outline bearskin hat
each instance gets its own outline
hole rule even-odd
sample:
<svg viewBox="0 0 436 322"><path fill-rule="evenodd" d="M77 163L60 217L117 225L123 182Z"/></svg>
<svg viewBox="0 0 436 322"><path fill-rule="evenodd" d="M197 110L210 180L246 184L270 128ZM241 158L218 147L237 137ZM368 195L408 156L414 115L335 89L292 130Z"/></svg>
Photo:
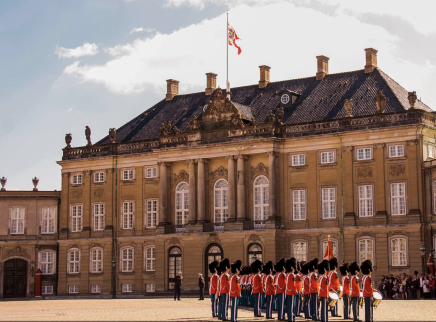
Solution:
<svg viewBox="0 0 436 322"><path fill-rule="evenodd" d="M220 268L223 273L224 271L225 273L226 269L230 269L230 262L228 258L223 258L225 259L221 260L220 264Z"/></svg>
<svg viewBox="0 0 436 322"><path fill-rule="evenodd" d="M321 262L323 265L323 269L324 267L325 272L329 272L330 270L330 265L329 260L324 260Z"/></svg>
<svg viewBox="0 0 436 322"><path fill-rule="evenodd" d="M257 274L258 272L263 270L263 263L259 260L255 260L255 261L251 263L251 267L252 273Z"/></svg>
<svg viewBox="0 0 436 322"><path fill-rule="evenodd" d="M216 261L212 261L209 265L209 269L210 273L214 274L216 270L219 265L219 262L215 260Z"/></svg>
<svg viewBox="0 0 436 322"><path fill-rule="evenodd" d="M360 272L360 270L359 266L357 262L352 262L354 263L351 263L349 267L349 272L350 270L351 275L356 275L357 272Z"/></svg>
<svg viewBox="0 0 436 322"><path fill-rule="evenodd" d="M241 270L242 262L243 261L238 260L234 261L231 265L231 271L233 274L237 273L237 269L239 271Z"/></svg>
<svg viewBox="0 0 436 322"><path fill-rule="evenodd" d="M332 257L329 261L330 265L330 270L333 270L338 267L338 261L336 257Z"/></svg>
<svg viewBox="0 0 436 322"><path fill-rule="evenodd" d="M244 274L250 275L248 274L252 274L252 270L250 265L247 265L246 268L246 273Z"/></svg>
<svg viewBox="0 0 436 322"><path fill-rule="evenodd" d="M372 262L370 260L366 260L361 264L360 268L362 272L364 275L368 275L369 273L373 271Z"/></svg>
<svg viewBox="0 0 436 322"><path fill-rule="evenodd" d="M323 261L317 265L317 268L318 272L320 275L325 274L326 270L326 261Z"/></svg>
<svg viewBox="0 0 436 322"><path fill-rule="evenodd" d="M281 258L276 264L276 271L278 272L282 272L285 267L286 269L286 262L285 258ZM287 269L286 270L287 272Z"/></svg>
<svg viewBox="0 0 436 322"><path fill-rule="evenodd" d="M288 259L287 259L285 263L286 270L287 272L291 272L293 268L295 271L297 267L297 262L295 258L293 257Z"/></svg>
<svg viewBox="0 0 436 322"><path fill-rule="evenodd" d="M304 263L301 267L301 271L303 275L307 275L309 272L309 263Z"/></svg>
<svg viewBox="0 0 436 322"><path fill-rule="evenodd" d="M314 272L315 270L316 268L317 270L318 260L319 262L318 258L315 258L309 262L309 270L310 272Z"/></svg>
<svg viewBox="0 0 436 322"><path fill-rule="evenodd" d="M301 268L301 266L300 262L296 261L295 272L296 273L300 272Z"/></svg>
<svg viewBox="0 0 436 322"><path fill-rule="evenodd" d="M349 264L347 263L343 263L339 268L341 275L343 276L347 275L345 274L350 271L349 268Z"/></svg>
<svg viewBox="0 0 436 322"><path fill-rule="evenodd" d="M269 275L273 270L273 265L272 261L268 261L264 266L263 269L263 273L267 275Z"/></svg>

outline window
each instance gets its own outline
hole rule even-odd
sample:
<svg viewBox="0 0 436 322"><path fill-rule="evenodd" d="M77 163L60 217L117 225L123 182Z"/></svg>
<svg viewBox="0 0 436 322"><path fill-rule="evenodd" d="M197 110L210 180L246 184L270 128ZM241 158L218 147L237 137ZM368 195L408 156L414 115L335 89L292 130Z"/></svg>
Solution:
<svg viewBox="0 0 436 322"><path fill-rule="evenodd" d="M359 261L360 265L363 261L367 260L371 260L372 263L374 259L374 240L372 239L361 239L358 241L359 253Z"/></svg>
<svg viewBox="0 0 436 322"><path fill-rule="evenodd" d="M305 154L300 154L296 155L292 155L292 166L298 166L305 165Z"/></svg>
<svg viewBox="0 0 436 322"><path fill-rule="evenodd" d="M322 188L322 211L323 219L327 219L336 218L336 188Z"/></svg>
<svg viewBox="0 0 436 322"><path fill-rule="evenodd" d="M47 275L55 273L54 272L54 252L48 252L50 251L46 252L40 252L39 255L39 268L40 268L43 275Z"/></svg>
<svg viewBox="0 0 436 322"><path fill-rule="evenodd" d="M94 204L94 229L95 231L104 230L104 210L105 212L104 204L102 203L96 203L98 204Z"/></svg>
<svg viewBox="0 0 436 322"><path fill-rule="evenodd" d="M292 191L293 209L293 220L305 220L306 218L306 191L304 190L294 190Z"/></svg>
<svg viewBox="0 0 436 322"><path fill-rule="evenodd" d="M155 284L146 284L146 292L155 292Z"/></svg>
<svg viewBox="0 0 436 322"><path fill-rule="evenodd" d="M152 168L147 168L146 171L146 178L156 178L157 176L157 167L150 167Z"/></svg>
<svg viewBox="0 0 436 322"><path fill-rule="evenodd" d="M251 244L248 249L248 262L251 266L251 263L258 259L258 260L263 261L262 251L262 247L261 245L256 243L257 244Z"/></svg>
<svg viewBox="0 0 436 322"><path fill-rule="evenodd" d="M337 241L335 241L331 239L330 241L332 246L333 254L334 257L336 257L338 256L337 247ZM321 256L323 259L326 252L328 245L328 240L326 240L322 242L322 252Z"/></svg>
<svg viewBox="0 0 436 322"><path fill-rule="evenodd" d="M103 250L100 248L94 248L96 249L91 249L90 253L91 269L91 273L99 273L103 271Z"/></svg>
<svg viewBox="0 0 436 322"><path fill-rule="evenodd" d="M69 285L69 292L70 294L77 293L78 293L78 286L75 286Z"/></svg>
<svg viewBox="0 0 436 322"><path fill-rule="evenodd" d="M407 247L406 238L396 237L391 239L391 246L392 262L392 266L407 266Z"/></svg>
<svg viewBox="0 0 436 322"><path fill-rule="evenodd" d="M42 286L42 294L53 294L53 286Z"/></svg>
<svg viewBox="0 0 436 322"><path fill-rule="evenodd" d="M155 247L153 246L154 247L149 247L145 249L146 269L146 271L155 271Z"/></svg>
<svg viewBox="0 0 436 322"><path fill-rule="evenodd" d="M430 158L434 158L434 150L433 146L429 145L428 146L428 157Z"/></svg>
<svg viewBox="0 0 436 322"><path fill-rule="evenodd" d="M54 234L55 232L55 224L56 208L54 207L45 207L40 211L42 211L41 226L41 234Z"/></svg>
<svg viewBox="0 0 436 322"><path fill-rule="evenodd" d="M80 232L82 229L82 205L73 205L72 208L72 232Z"/></svg>
<svg viewBox="0 0 436 322"><path fill-rule="evenodd" d="M68 270L69 274L76 274L80 272L80 252L78 249L74 249L69 251L68 260Z"/></svg>
<svg viewBox="0 0 436 322"><path fill-rule="evenodd" d="M71 183L74 184L82 184L83 180L83 175L81 174L76 174L72 175Z"/></svg>
<svg viewBox="0 0 436 322"><path fill-rule="evenodd" d="M124 272L133 272L133 251L134 249L130 247L131 248L126 248L122 249L122 264L121 271Z"/></svg>
<svg viewBox="0 0 436 322"><path fill-rule="evenodd" d="M11 208L11 217L10 230L10 234L24 234L24 230L25 212L25 208L23 207L13 207L15 208Z"/></svg>
<svg viewBox="0 0 436 322"><path fill-rule="evenodd" d="M134 178L134 170L132 169L128 170L123 170L123 174L122 179L125 180L133 180Z"/></svg>
<svg viewBox="0 0 436 322"><path fill-rule="evenodd" d="M254 182L254 220L257 221L264 220L268 219L269 213L269 180L264 176L258 176Z"/></svg>
<svg viewBox="0 0 436 322"><path fill-rule="evenodd" d="M406 213L406 205L405 188L405 183L392 183L391 186L391 207L392 215L405 215Z"/></svg>
<svg viewBox="0 0 436 322"><path fill-rule="evenodd" d="M359 216L362 217L368 217L373 216L373 186L371 185L362 185L358 187L359 209Z"/></svg>
<svg viewBox="0 0 436 322"><path fill-rule="evenodd" d="M333 163L335 162L335 151L327 151L325 152L321 152L321 162L322 164Z"/></svg>
<svg viewBox="0 0 436 322"><path fill-rule="evenodd" d="M397 157L403 157L404 155L404 146L402 145L396 145L394 146L389 146L389 156L390 158Z"/></svg>
<svg viewBox="0 0 436 322"><path fill-rule="evenodd" d="M307 242L301 241L297 242L294 242L292 246L293 248L293 257L298 261L306 261L307 259Z"/></svg>
<svg viewBox="0 0 436 322"><path fill-rule="evenodd" d="M133 229L134 212L133 211L133 202L123 202L123 229Z"/></svg>
<svg viewBox="0 0 436 322"><path fill-rule="evenodd" d="M370 148L360 148L362 149L357 149L357 159L360 160L367 160L371 159L372 151L372 149Z"/></svg>
<svg viewBox="0 0 436 322"><path fill-rule="evenodd" d="M210 278L211 274L207 266L215 260L220 261L223 259L223 250L222 250L220 245L216 244L210 244L206 252L207 263L205 271L205 279L206 285L207 287L210 280Z"/></svg>
<svg viewBox="0 0 436 322"><path fill-rule="evenodd" d="M94 182L96 183L100 183L104 182L104 172L97 172L95 173L94 174Z"/></svg>
<svg viewBox="0 0 436 322"><path fill-rule="evenodd" d="M289 94L283 94L281 97L281 103L285 105L290 101L290 97Z"/></svg>
<svg viewBox="0 0 436 322"><path fill-rule="evenodd" d="M187 223L189 214L189 187L188 183L184 182L182 182L177 185L176 190L176 225L184 225Z"/></svg>
<svg viewBox="0 0 436 322"><path fill-rule="evenodd" d="M220 179L215 182L214 188L214 222L219 223L226 222L228 218L228 182L224 179Z"/></svg>
<svg viewBox="0 0 436 322"><path fill-rule="evenodd" d="M132 292L132 284L122 284L122 292Z"/></svg>
<svg viewBox="0 0 436 322"><path fill-rule="evenodd" d="M156 200L147 200L146 203L146 227L149 228L155 228L157 224L158 210L158 200L154 199Z"/></svg>
<svg viewBox="0 0 436 322"><path fill-rule="evenodd" d="M91 293L101 293L101 285L91 285Z"/></svg>

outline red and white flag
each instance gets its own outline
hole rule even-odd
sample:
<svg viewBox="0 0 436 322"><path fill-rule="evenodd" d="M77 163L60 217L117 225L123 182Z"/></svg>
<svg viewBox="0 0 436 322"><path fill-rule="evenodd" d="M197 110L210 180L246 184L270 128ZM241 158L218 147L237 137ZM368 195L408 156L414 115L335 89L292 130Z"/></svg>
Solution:
<svg viewBox="0 0 436 322"><path fill-rule="evenodd" d="M332 258L333 256L333 252L332 245L330 240L328 240L328 244L324 257L325 260L328 260Z"/></svg>
<svg viewBox="0 0 436 322"><path fill-rule="evenodd" d="M241 48L236 44L236 40L240 39L239 38L236 33L234 29L229 24L228 26L228 37L229 45L231 46L235 46L238 50L238 55L242 52Z"/></svg>

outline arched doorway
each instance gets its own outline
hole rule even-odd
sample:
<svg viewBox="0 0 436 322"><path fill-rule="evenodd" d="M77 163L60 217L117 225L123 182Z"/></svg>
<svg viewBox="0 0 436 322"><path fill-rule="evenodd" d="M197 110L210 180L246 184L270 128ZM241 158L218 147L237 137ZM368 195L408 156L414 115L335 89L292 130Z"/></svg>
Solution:
<svg viewBox="0 0 436 322"><path fill-rule="evenodd" d="M263 261L262 250L262 246L259 244L255 243L249 245L247 254L248 256L248 263L250 264L253 262L257 259L261 261Z"/></svg>
<svg viewBox="0 0 436 322"><path fill-rule="evenodd" d="M169 264L168 271L168 281L169 285L168 285L170 290L174 289L174 281L176 276L182 269L182 252L180 248L178 247L173 247L169 249L169 253L168 264Z"/></svg>
<svg viewBox="0 0 436 322"><path fill-rule="evenodd" d="M7 298L26 297L27 283L27 262L22 259L11 259L4 262L4 266L3 297Z"/></svg>
<svg viewBox="0 0 436 322"><path fill-rule="evenodd" d="M215 260L219 261L224 258L223 254L223 250L219 244L211 244L207 247L205 255L205 271L204 269L205 286L206 290L209 286L210 276L211 276L208 265Z"/></svg>

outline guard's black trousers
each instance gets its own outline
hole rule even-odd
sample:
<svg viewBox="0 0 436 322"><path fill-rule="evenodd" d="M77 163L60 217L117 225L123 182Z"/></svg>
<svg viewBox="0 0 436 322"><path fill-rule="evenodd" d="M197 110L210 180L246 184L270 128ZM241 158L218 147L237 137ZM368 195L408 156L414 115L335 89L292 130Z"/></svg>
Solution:
<svg viewBox="0 0 436 322"><path fill-rule="evenodd" d="M180 300L181 288L180 286L175 285L174 288L174 299L178 298L176 299Z"/></svg>

